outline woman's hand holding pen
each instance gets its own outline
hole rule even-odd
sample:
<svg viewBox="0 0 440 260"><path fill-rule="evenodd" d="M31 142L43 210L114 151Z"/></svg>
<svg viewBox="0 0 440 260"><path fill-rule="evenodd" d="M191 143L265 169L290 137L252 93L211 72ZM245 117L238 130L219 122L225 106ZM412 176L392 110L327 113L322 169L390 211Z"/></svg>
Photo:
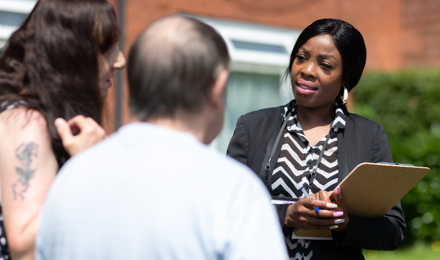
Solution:
<svg viewBox="0 0 440 260"><path fill-rule="evenodd" d="M335 191L335 199L336 204L331 202L329 198L329 192L325 191L321 191L315 194L311 194L309 198L303 198L292 204L288 207L284 225L291 227L294 227L302 229L323 230L330 229L334 229L339 232L345 232L348 222L348 216L346 212L345 202L340 194ZM319 208L319 214L314 208ZM341 205L338 204L339 201Z"/></svg>

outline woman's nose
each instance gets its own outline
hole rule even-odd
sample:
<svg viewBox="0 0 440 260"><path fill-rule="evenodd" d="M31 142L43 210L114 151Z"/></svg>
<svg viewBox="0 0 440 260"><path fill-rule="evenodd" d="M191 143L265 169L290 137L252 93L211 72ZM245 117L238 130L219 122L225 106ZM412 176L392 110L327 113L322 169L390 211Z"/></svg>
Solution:
<svg viewBox="0 0 440 260"><path fill-rule="evenodd" d="M316 73L316 64L314 62L308 61L304 66L301 72L304 76L308 77L312 77L315 78L317 74Z"/></svg>
<svg viewBox="0 0 440 260"><path fill-rule="evenodd" d="M116 69L124 69L126 66L126 61L124 56L120 50L116 60L115 61L113 65L113 68Z"/></svg>

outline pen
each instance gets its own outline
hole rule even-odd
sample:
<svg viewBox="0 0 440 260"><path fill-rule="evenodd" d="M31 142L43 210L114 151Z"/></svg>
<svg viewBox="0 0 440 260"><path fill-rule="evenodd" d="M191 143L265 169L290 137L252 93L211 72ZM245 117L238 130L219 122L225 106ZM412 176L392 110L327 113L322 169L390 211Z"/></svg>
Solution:
<svg viewBox="0 0 440 260"><path fill-rule="evenodd" d="M309 194L308 193L304 187L301 187L301 189L303 193L306 198L310 198ZM316 207L315 206L315 210L318 214L320 211L320 209Z"/></svg>

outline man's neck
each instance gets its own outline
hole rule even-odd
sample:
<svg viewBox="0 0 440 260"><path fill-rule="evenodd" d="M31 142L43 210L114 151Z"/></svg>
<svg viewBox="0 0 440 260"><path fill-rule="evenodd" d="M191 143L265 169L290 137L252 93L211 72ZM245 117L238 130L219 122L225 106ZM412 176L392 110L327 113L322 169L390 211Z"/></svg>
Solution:
<svg viewBox="0 0 440 260"><path fill-rule="evenodd" d="M159 126L177 131L189 133L195 136L200 142L205 143L206 130L200 117L195 115L180 114L173 117L164 117L146 120L145 122L153 124ZM136 117L131 115L131 122L142 122Z"/></svg>

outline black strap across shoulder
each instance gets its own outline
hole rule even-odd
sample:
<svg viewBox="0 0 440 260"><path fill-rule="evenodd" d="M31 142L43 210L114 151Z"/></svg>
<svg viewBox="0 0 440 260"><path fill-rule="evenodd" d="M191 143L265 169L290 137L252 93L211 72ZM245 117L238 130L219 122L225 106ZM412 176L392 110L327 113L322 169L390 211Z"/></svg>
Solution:
<svg viewBox="0 0 440 260"><path fill-rule="evenodd" d="M274 155L277 150L280 139L284 130L291 115L291 112L289 111L277 135L276 127L274 130L271 137L262 166L262 168L260 172L260 177L262 180L266 185L269 191L272 192L271 188L270 187L270 180L269 176L271 171L271 169L275 160L272 160L273 157L274 159ZM283 118L281 117L280 117L279 121ZM276 124L279 125L279 122Z"/></svg>
<svg viewBox="0 0 440 260"><path fill-rule="evenodd" d="M267 187L272 194L270 173L272 172L274 165L275 167L276 160L273 160L275 154L280 148L279 146L281 137L284 130L291 115L291 110L289 107L289 111L281 127L278 132L278 134L276 126L273 132L266 152L260 173L260 177ZM311 170L311 175L309 179L309 183L313 183L313 180L316 174L317 169L321 161L331 134L332 129L330 126L330 131L327 136L316 165L312 171ZM279 121L283 118L281 116L277 123L279 126ZM306 189L308 190L311 188L307 185ZM331 126L333 123L333 121L330 125Z"/></svg>

